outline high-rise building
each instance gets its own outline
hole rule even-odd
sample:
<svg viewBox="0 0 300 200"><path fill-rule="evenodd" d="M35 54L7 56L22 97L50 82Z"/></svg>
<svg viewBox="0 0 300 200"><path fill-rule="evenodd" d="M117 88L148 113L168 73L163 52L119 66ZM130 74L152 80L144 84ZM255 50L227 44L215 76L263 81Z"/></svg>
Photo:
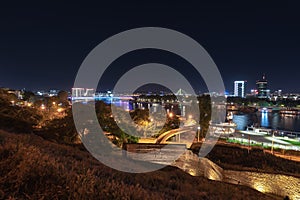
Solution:
<svg viewBox="0 0 300 200"><path fill-rule="evenodd" d="M240 97L244 98L245 97L245 93L246 89L245 90L246 86L246 81L235 81L234 84L234 96L236 97Z"/></svg>
<svg viewBox="0 0 300 200"><path fill-rule="evenodd" d="M85 92L85 89L83 88L72 88L72 97L83 97Z"/></svg>
<svg viewBox="0 0 300 200"><path fill-rule="evenodd" d="M268 88L268 83L265 75L265 73L260 81L259 79L256 83L258 92L258 98L266 98L270 97L270 90Z"/></svg>
<svg viewBox="0 0 300 200"><path fill-rule="evenodd" d="M72 88L72 97L93 97L95 94L95 89L85 88Z"/></svg>

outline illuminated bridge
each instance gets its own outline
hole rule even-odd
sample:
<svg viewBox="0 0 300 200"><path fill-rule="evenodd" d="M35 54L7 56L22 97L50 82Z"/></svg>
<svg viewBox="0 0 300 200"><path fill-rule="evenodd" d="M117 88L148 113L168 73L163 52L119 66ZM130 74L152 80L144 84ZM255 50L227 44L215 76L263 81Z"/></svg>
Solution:
<svg viewBox="0 0 300 200"><path fill-rule="evenodd" d="M131 96L104 96L96 95L98 96L94 95L96 96L81 96L73 97L72 95L71 99L75 101L78 100L92 101L93 100L99 101L102 100L106 102L111 102L121 100L133 100L133 97Z"/></svg>
<svg viewBox="0 0 300 200"><path fill-rule="evenodd" d="M97 94L93 88L72 88L72 95L71 100L74 101L85 101L100 100L107 101L105 102L110 102L122 100L131 100L134 98L130 95L121 95L112 94L110 91L106 93L99 93Z"/></svg>

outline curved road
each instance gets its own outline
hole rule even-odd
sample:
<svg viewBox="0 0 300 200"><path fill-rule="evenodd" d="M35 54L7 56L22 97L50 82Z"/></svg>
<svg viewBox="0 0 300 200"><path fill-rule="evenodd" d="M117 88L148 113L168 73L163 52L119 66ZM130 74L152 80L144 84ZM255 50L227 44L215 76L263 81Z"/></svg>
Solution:
<svg viewBox="0 0 300 200"><path fill-rule="evenodd" d="M166 143L167 140L172 137L179 134L190 131L195 130L196 130L196 126L183 126L185 127L180 127L182 128L175 129L165 132L159 136L156 140L156 144L159 144Z"/></svg>

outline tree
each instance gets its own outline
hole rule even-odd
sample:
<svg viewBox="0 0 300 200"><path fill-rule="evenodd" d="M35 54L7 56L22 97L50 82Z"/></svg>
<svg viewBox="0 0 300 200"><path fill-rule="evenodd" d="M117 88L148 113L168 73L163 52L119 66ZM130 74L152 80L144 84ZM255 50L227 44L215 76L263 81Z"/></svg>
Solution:
<svg viewBox="0 0 300 200"><path fill-rule="evenodd" d="M35 96L33 92L29 91L24 91L22 97L23 95L23 99L24 101L28 101L33 98L35 97L33 96Z"/></svg>
<svg viewBox="0 0 300 200"><path fill-rule="evenodd" d="M42 116L36 109L27 107L11 106L11 104L9 100L1 95L0 98L0 129L16 132L29 133L33 131L33 126L37 125L42 119Z"/></svg>
<svg viewBox="0 0 300 200"><path fill-rule="evenodd" d="M122 146L124 142L127 143L135 143L138 141L138 137L132 136L120 129L115 120L116 120L112 115L112 111L110 105L106 104L102 101L98 101L95 105L96 112L98 120L100 125L103 130L110 133L115 137L112 142L118 146ZM126 127L126 131L130 130L133 127ZM120 109L116 107L115 109ZM122 123L125 124L126 126L126 123Z"/></svg>
<svg viewBox="0 0 300 200"><path fill-rule="evenodd" d="M70 108L69 110L66 111L67 113L65 117L61 118L57 118L52 120L46 121L44 125L41 130L36 130L35 133L41 136L46 139L51 140L53 140L59 143L72 144L78 141L79 138L78 135L71 112Z"/></svg>
<svg viewBox="0 0 300 200"><path fill-rule="evenodd" d="M59 91L57 96L59 101L59 102L64 103L66 101L68 101L68 92L62 90L60 91Z"/></svg>
<svg viewBox="0 0 300 200"><path fill-rule="evenodd" d="M170 130L174 129L179 128L180 124L180 119L175 115L176 116L170 117L168 116L166 121L163 127L156 136L158 136L163 133Z"/></svg>
<svg viewBox="0 0 300 200"><path fill-rule="evenodd" d="M200 118L199 123L201 128L200 135L201 137L205 137L205 136L208 131L209 127L209 123L211 119L211 99L209 95L203 95L205 96L198 97L199 104Z"/></svg>
<svg viewBox="0 0 300 200"><path fill-rule="evenodd" d="M40 108L44 103L43 101L39 99L40 100L36 100L34 103L34 107L36 108Z"/></svg>
<svg viewBox="0 0 300 200"><path fill-rule="evenodd" d="M9 93L7 96L8 101L13 102L17 102L18 100L17 96L13 93Z"/></svg>
<svg viewBox="0 0 300 200"><path fill-rule="evenodd" d="M68 97L68 93L66 91L60 90L62 91L59 91L58 95L57 95L59 103L61 103L63 107L67 107L69 106Z"/></svg>

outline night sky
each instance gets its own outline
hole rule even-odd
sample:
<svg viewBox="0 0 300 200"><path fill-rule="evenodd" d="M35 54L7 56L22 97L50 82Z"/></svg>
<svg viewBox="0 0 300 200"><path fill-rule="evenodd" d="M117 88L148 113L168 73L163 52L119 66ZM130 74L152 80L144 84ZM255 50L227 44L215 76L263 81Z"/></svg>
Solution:
<svg viewBox="0 0 300 200"><path fill-rule="evenodd" d="M128 1L115 1L110 4L101 2L97 4L69 2L32 4L26 1L21 4L14 2L10 6L3 2L0 8L0 86L18 89L26 88L30 90L54 88L68 90L72 87L76 73L87 54L102 41L109 37L122 31L134 28L152 26L170 28L181 32L191 37L197 41L207 50L220 70L227 91L233 91L233 80L248 80L248 90L255 87L255 81L261 78L262 74L266 73L271 90L281 89L285 92L300 92L300 27L300 6L294 1L281 1L267 0L263 1L219 1L222 3L191 3L187 1L156 3L152 1L142 1L138 2ZM133 66L149 62L159 62L173 67L184 74L191 82L196 91L204 91L203 83L186 62L176 56L166 52L150 50L141 50L124 55L114 62L101 80L101 89L110 89L120 76Z"/></svg>

